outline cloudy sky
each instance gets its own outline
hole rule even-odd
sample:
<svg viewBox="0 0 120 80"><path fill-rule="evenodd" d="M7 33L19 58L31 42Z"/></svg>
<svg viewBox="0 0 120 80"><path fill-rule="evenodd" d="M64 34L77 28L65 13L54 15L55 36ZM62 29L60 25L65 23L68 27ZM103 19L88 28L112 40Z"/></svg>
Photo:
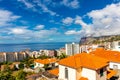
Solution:
<svg viewBox="0 0 120 80"><path fill-rule="evenodd" d="M120 0L0 0L0 43L16 43L35 42L75 42L79 42L80 38L84 36L96 36L109 35L113 35L120 34Z"/></svg>

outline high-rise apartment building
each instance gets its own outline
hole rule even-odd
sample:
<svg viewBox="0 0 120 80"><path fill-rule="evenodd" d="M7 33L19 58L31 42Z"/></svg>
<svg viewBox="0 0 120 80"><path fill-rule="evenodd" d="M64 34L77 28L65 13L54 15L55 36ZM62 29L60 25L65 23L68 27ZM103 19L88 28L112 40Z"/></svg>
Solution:
<svg viewBox="0 0 120 80"><path fill-rule="evenodd" d="M115 41L111 43L111 50L118 51L120 51L120 41Z"/></svg>
<svg viewBox="0 0 120 80"><path fill-rule="evenodd" d="M66 44L65 46L66 50L66 54L69 55L73 55L79 53L80 53L80 48L79 44L75 43L71 43L73 44Z"/></svg>

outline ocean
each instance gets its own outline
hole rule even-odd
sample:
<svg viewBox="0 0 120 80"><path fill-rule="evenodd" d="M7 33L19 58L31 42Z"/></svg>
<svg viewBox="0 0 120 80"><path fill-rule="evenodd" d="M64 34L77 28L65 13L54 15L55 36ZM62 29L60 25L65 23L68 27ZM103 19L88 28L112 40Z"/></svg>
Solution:
<svg viewBox="0 0 120 80"><path fill-rule="evenodd" d="M38 51L44 49L52 50L55 49L59 49L65 47L65 44L68 42L55 42L51 43L29 43L15 44L0 44L0 52L17 52L22 51L26 49L29 49L31 51Z"/></svg>

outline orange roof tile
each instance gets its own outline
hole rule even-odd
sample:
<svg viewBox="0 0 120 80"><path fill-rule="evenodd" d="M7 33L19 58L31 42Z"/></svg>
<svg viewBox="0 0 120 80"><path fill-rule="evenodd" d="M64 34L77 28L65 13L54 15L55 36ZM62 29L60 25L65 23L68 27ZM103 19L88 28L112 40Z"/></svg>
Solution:
<svg viewBox="0 0 120 80"><path fill-rule="evenodd" d="M59 61L59 64L70 67L74 68L87 67L85 68L95 69L96 70L108 65L107 61L108 63L108 60L107 60L103 58L102 58L92 55L85 53L80 53L82 54L77 54L73 56L68 57Z"/></svg>
<svg viewBox="0 0 120 80"><path fill-rule="evenodd" d="M20 62L14 62L11 64L20 64Z"/></svg>
<svg viewBox="0 0 120 80"><path fill-rule="evenodd" d="M117 73L115 70L109 70L107 73L107 79L109 79Z"/></svg>
<svg viewBox="0 0 120 80"><path fill-rule="evenodd" d="M89 80L87 78L83 77L82 77L78 80Z"/></svg>
<svg viewBox="0 0 120 80"><path fill-rule="evenodd" d="M50 70L48 72L56 76L58 76L59 70L57 67L56 69Z"/></svg>
<svg viewBox="0 0 120 80"><path fill-rule="evenodd" d="M94 56L98 56L109 60L110 61L115 62L119 62L120 64L120 52L108 50L101 49L100 51L100 49L96 49L96 50L90 53L91 54L96 55Z"/></svg>
<svg viewBox="0 0 120 80"><path fill-rule="evenodd" d="M34 62L37 62L43 64L47 64L54 63L58 60L55 58L51 58L47 59L42 59L44 60L38 59L34 60Z"/></svg>

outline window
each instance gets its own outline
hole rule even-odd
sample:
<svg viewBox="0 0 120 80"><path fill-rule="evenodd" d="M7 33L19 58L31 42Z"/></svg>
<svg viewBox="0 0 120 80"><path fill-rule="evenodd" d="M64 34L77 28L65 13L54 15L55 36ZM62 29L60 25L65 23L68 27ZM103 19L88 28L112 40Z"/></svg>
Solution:
<svg viewBox="0 0 120 80"><path fill-rule="evenodd" d="M118 69L118 65L113 65L113 69Z"/></svg>
<svg viewBox="0 0 120 80"><path fill-rule="evenodd" d="M65 78L68 78L68 70L69 69L65 68Z"/></svg>
<svg viewBox="0 0 120 80"><path fill-rule="evenodd" d="M120 46L120 42L118 42L118 46Z"/></svg>
<svg viewBox="0 0 120 80"><path fill-rule="evenodd" d="M101 78L104 74L104 70L102 69L104 68L100 69L100 76Z"/></svg>

